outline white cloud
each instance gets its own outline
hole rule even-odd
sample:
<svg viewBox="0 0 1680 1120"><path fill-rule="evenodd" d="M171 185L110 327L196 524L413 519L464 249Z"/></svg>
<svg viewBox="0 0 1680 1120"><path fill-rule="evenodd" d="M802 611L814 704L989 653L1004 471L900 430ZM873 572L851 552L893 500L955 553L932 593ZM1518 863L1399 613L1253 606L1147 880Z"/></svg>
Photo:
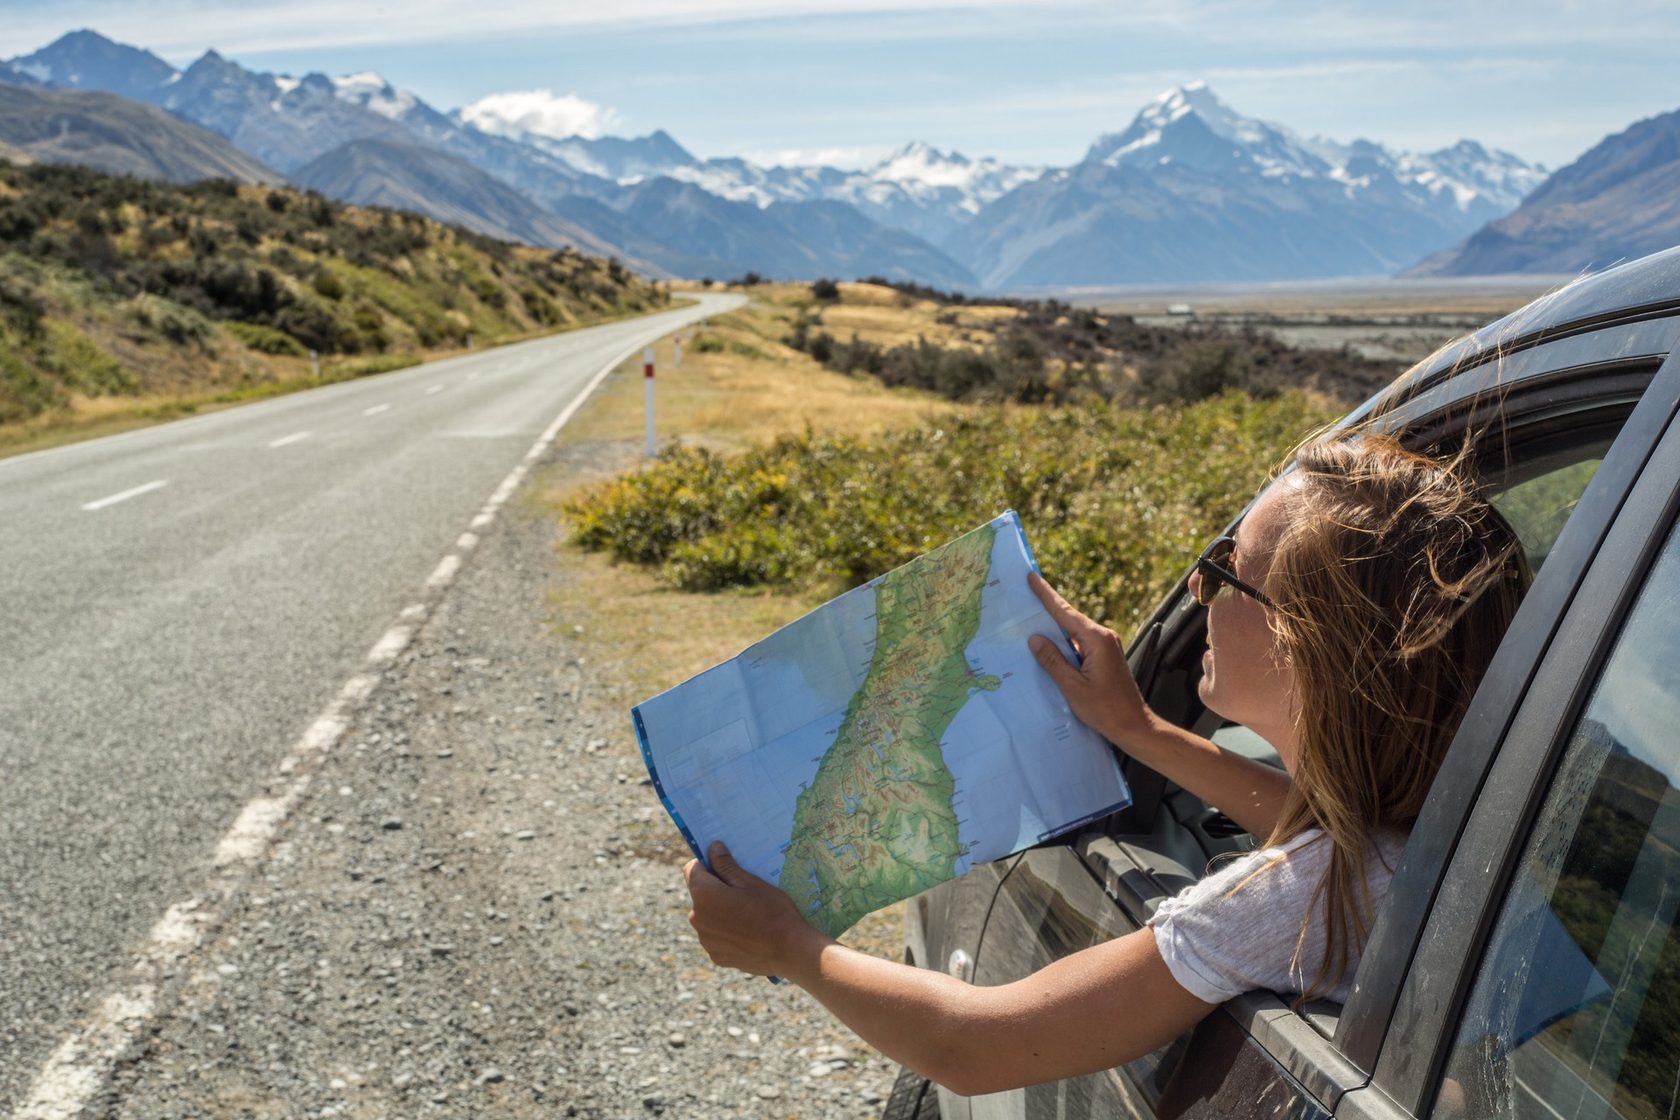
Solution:
<svg viewBox="0 0 1680 1120"><path fill-rule="evenodd" d="M559 139L575 136L595 138L617 127L621 121L615 111L572 94L558 95L547 89L492 94L474 101L460 110L464 119L484 131L500 135L516 136L527 133Z"/></svg>

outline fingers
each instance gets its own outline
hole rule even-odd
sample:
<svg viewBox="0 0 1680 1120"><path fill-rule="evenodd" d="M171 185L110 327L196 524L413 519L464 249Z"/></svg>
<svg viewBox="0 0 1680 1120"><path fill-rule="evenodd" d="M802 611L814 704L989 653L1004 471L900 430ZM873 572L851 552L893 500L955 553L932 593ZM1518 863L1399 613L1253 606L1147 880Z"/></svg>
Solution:
<svg viewBox="0 0 1680 1120"><path fill-rule="evenodd" d="M737 876L741 873L741 869L724 843L719 840L711 843L708 852L713 874L727 884L735 885Z"/></svg>
<svg viewBox="0 0 1680 1120"><path fill-rule="evenodd" d="M1082 678L1079 670L1069 662L1053 641L1041 635L1034 635L1029 641L1029 647L1039 665L1045 670L1058 685L1068 686Z"/></svg>
<svg viewBox="0 0 1680 1120"><path fill-rule="evenodd" d="M715 841L710 845L709 853L713 874L728 886L735 887L743 887L762 882L759 878L742 868L722 841Z"/></svg>
<svg viewBox="0 0 1680 1120"><path fill-rule="evenodd" d="M1094 621L1072 606L1036 572L1029 572L1029 585L1046 609L1062 628L1071 634L1087 631L1098 626Z"/></svg>

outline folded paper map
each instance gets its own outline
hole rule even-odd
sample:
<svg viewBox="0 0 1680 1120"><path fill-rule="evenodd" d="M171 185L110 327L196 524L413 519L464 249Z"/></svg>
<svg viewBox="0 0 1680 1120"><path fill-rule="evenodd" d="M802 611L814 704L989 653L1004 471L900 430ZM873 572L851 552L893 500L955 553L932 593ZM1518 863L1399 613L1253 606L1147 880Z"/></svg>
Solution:
<svg viewBox="0 0 1680 1120"><path fill-rule="evenodd" d="M744 868L784 889L817 928L836 936L870 912L1126 806L1130 797L1113 750L1072 715L1060 693L1028 652L1028 636L1046 634L1073 656L1065 635L1033 594L1025 576L1036 566L1018 517L1011 512L801 617L731 659L633 708L632 716L653 787L698 858L720 838Z"/></svg>

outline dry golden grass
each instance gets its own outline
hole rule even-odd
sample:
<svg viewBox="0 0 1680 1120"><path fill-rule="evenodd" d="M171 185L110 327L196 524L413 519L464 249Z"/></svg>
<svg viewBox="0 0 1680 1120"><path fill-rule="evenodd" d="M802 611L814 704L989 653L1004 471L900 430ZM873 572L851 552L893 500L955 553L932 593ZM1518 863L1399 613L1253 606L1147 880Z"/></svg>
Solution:
<svg viewBox="0 0 1680 1120"><path fill-rule="evenodd" d="M978 349L989 341L999 325L1020 313L1017 309L1003 306L976 306L943 309L935 302L914 299L889 287L860 283L840 283L841 300L821 308L821 328L838 339L847 340L853 335L885 347L916 343L920 338L947 347L969 346ZM798 292L809 298L809 288L801 285Z"/></svg>
<svg viewBox="0 0 1680 1120"><path fill-rule="evenodd" d="M916 424L960 406L910 390L887 390L876 384L831 372L779 341L790 331L797 306L771 298L719 317L684 346L682 369L673 368L673 339L665 338L656 347L656 433L661 443L673 440L722 448L737 447L808 427L819 433L872 434ZM561 443L585 439L641 442L643 435L643 382L639 355L616 370L561 436Z"/></svg>

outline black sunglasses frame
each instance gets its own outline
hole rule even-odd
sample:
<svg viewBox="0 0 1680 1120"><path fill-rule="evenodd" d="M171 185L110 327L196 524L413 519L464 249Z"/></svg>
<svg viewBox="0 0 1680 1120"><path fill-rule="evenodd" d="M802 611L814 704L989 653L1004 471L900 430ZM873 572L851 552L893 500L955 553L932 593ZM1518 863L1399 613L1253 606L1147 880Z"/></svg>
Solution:
<svg viewBox="0 0 1680 1120"><path fill-rule="evenodd" d="M1235 551L1236 540L1229 536L1221 536L1210 543L1195 562L1195 569L1202 577L1200 585L1201 594L1195 594L1196 601L1203 606L1211 605L1222 586L1227 585L1259 602L1268 609L1274 609L1275 605L1263 592L1241 579L1221 563Z"/></svg>

